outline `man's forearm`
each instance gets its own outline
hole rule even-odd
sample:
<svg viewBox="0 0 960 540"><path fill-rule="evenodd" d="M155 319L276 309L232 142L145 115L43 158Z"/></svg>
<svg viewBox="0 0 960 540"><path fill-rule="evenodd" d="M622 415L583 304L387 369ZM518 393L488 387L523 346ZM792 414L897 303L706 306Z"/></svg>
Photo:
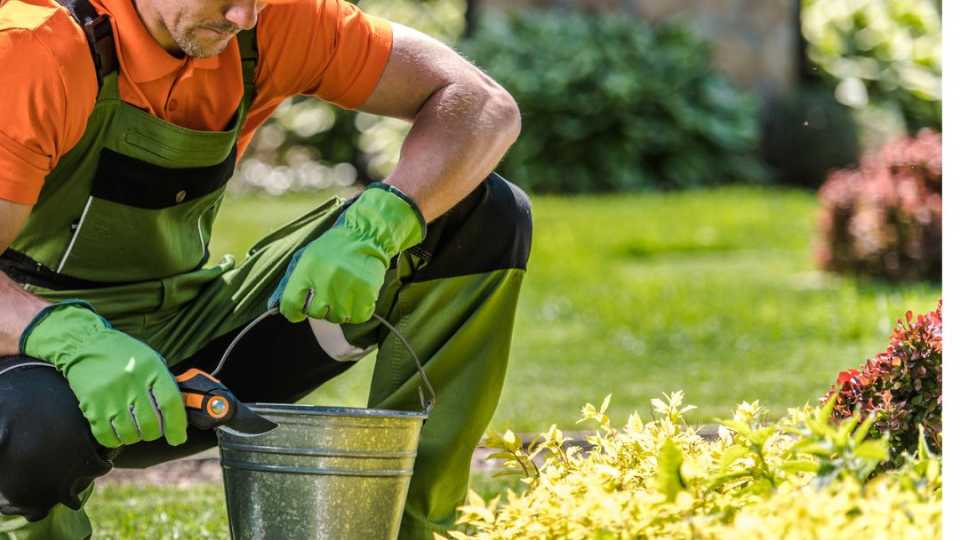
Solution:
<svg viewBox="0 0 960 540"><path fill-rule="evenodd" d="M452 84L439 90L428 99L416 116L413 127L404 142L398 165L386 180L413 198L418 204L427 221L433 220L466 196L492 171L518 136L520 131L520 116L513 98L488 79L483 87Z"/></svg>
<svg viewBox="0 0 960 540"><path fill-rule="evenodd" d="M4 273L0 271L0 356L14 355L19 353L19 343L20 337L26 327L43 308L50 303L25 291L15 282L7 277Z"/></svg>

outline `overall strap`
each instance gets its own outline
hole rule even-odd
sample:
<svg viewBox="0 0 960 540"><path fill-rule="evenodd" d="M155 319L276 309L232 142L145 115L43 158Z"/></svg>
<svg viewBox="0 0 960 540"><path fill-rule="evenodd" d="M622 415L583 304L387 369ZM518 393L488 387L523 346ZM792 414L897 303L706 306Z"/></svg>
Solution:
<svg viewBox="0 0 960 540"><path fill-rule="evenodd" d="M66 8L82 28L86 37L94 64L98 82L98 88L102 86L105 77L117 70L118 64L112 28L109 18L105 15L99 14L91 4L89 0L57 0L57 2Z"/></svg>
<svg viewBox="0 0 960 540"><path fill-rule="evenodd" d="M241 60L242 72L244 87L244 100L248 108L252 103L256 94L256 70L258 61L257 28L255 27L251 29L242 31L237 34L237 38Z"/></svg>

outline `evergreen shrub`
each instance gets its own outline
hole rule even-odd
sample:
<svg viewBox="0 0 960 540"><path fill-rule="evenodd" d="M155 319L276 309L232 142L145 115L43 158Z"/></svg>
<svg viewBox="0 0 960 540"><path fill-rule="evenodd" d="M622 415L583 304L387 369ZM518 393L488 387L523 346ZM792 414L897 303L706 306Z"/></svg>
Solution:
<svg viewBox="0 0 960 540"><path fill-rule="evenodd" d="M761 182L767 173L758 158L759 120L757 104L751 95L738 90L711 67L709 47L681 26L670 24L653 26L637 18L611 14L589 14L580 12L527 10L486 18L472 38L462 44L462 52L511 92L521 108L523 133L498 169L508 178L535 192L592 192L686 188L737 182Z"/></svg>

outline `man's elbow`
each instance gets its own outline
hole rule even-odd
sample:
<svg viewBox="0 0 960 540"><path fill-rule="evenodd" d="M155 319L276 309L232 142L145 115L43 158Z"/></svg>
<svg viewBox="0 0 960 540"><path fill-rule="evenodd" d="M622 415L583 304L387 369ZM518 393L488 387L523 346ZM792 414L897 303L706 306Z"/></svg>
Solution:
<svg viewBox="0 0 960 540"><path fill-rule="evenodd" d="M489 102L495 118L496 129L507 140L509 145L513 144L519 136L521 131L521 113L518 105L512 95L498 84L492 91Z"/></svg>

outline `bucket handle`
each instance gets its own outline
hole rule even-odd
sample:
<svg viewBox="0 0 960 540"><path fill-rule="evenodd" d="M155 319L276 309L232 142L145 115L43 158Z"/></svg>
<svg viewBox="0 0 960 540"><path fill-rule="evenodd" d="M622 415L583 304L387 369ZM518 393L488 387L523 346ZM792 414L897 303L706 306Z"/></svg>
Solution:
<svg viewBox="0 0 960 540"><path fill-rule="evenodd" d="M417 387L422 409L425 415L429 415L437 400L437 395L426 374L418 355L403 334L383 317L374 312L373 317L395 334L410 354L414 361L423 384ZM223 367L235 347L243 337L263 320L271 316L279 313L279 307L275 306L256 318L243 328L227 347L216 368L211 373L215 378ZM430 397L426 399L423 389L425 385ZM312 299L312 290L308 296L307 303Z"/></svg>

